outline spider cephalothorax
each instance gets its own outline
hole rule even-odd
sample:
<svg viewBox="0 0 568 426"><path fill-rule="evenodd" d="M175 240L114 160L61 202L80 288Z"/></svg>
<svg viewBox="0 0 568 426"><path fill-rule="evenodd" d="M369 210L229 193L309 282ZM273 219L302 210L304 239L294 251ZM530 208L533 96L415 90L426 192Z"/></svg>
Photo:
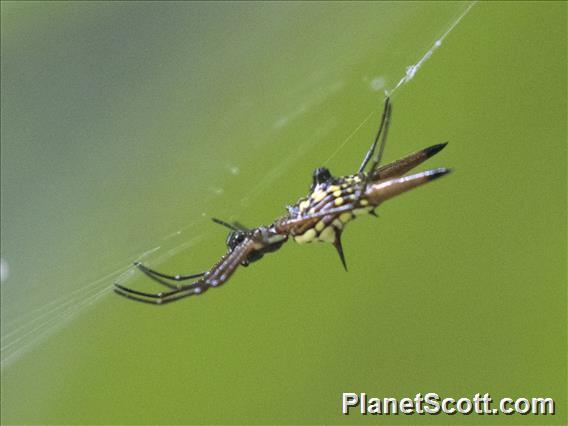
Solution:
<svg viewBox="0 0 568 426"><path fill-rule="evenodd" d="M450 169L440 168L409 175L405 174L444 148L446 143L431 146L386 165L380 166L389 126L392 108L387 97L378 132L359 169L356 174L336 177L325 167L315 168L309 194L287 208L288 214L277 219L270 225L249 229L237 223L230 224L217 219L213 221L230 229L226 242L228 251L209 271L190 275L166 275L136 263L139 268L151 277L170 287L169 291L154 294L141 292L116 284L115 290L124 296L148 303L160 304L201 293L209 288L218 286L227 281L239 265L247 266L251 263L261 259L265 254L276 251L291 237L300 244L318 241L334 244L343 265L347 269L340 237L347 223L362 215L375 214L375 210L382 202L448 173ZM191 284L172 285L161 279L171 280L177 283L187 280L194 280Z"/></svg>
<svg viewBox="0 0 568 426"><path fill-rule="evenodd" d="M256 248L244 259L240 262L243 266L247 266L251 263L261 259L267 253L275 251L281 247L287 239L288 235L279 234L268 228L263 226L253 229L249 229L245 227L237 222L230 224L214 217L213 221L231 229L227 237L226 242L229 252L233 251L242 243L247 239L256 240L260 242Z"/></svg>
<svg viewBox="0 0 568 426"><path fill-rule="evenodd" d="M247 231L239 230L234 230L229 232L226 242L226 244L229 249L230 250L234 250L238 245L244 241L244 239L248 236L248 232Z"/></svg>

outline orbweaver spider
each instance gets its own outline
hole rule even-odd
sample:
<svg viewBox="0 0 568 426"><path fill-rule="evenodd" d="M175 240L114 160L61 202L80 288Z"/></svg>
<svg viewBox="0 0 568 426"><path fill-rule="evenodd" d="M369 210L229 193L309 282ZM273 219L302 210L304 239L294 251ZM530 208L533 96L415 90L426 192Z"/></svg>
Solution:
<svg viewBox="0 0 568 426"><path fill-rule="evenodd" d="M229 250L209 271L188 275L168 275L151 269L137 262L136 266L143 272L170 287L169 291L153 294L130 289L115 282L115 291L124 296L147 303L161 304L178 300L187 296L200 294L210 288L219 286L226 282L240 265L246 266L262 258L265 254L276 251L291 237L298 243L302 244L315 241L328 242L334 245L346 270L346 264L341 242L341 235L347 223L359 216L367 214L375 215L375 209L383 202L397 195L447 174L450 170L446 168L439 168L409 175L404 174L445 148L446 143L431 146L388 164L379 166L387 138L392 111L391 102L387 96L378 132L357 173L353 175L334 177L327 168L321 167L313 172L312 183L309 194L295 204L287 207L287 214L277 219L270 225L249 229L237 223L230 224L217 219L212 220L230 229L226 243ZM193 280L190 284L173 284L163 280L178 282Z"/></svg>

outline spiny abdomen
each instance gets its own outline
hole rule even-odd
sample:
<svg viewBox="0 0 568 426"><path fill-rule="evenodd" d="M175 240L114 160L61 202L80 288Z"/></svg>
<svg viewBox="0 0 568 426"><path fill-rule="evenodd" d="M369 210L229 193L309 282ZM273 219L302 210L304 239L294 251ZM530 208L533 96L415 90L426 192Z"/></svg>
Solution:
<svg viewBox="0 0 568 426"><path fill-rule="evenodd" d="M320 214L326 211L352 205L353 209L337 214L332 214L324 216L307 226L292 230L291 234L297 243L303 244L315 241L335 243L339 232L341 233L346 224L358 216L367 214L373 210L367 199L361 194L364 184L359 176L348 176L332 184L319 185L304 199L297 204L300 215Z"/></svg>
<svg viewBox="0 0 568 426"><path fill-rule="evenodd" d="M303 233L293 236L295 241L300 244L304 244L316 241L334 243L336 239L336 232L342 232L347 223L359 216L368 214L373 210L373 206L367 206L354 209L352 212L345 212L331 218L330 220L327 216L321 219L313 226L304 231Z"/></svg>

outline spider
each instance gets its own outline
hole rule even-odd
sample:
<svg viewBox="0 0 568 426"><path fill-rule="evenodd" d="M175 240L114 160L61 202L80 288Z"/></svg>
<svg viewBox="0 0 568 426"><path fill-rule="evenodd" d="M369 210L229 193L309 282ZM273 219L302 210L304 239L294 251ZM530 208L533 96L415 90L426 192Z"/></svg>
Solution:
<svg viewBox="0 0 568 426"><path fill-rule="evenodd" d="M138 262L134 263L141 271L170 288L169 292L147 293L127 288L115 282L115 291L123 296L147 303L160 304L179 300L185 297L202 293L210 288L220 286L230 278L239 265L247 266L251 263L260 260L264 255L278 250L290 238L301 244L317 241L334 244L343 267L347 270L341 239L342 232L348 223L359 216L368 214L375 215L375 209L384 201L449 173L451 169L439 168L409 175L404 174L445 148L447 142L428 147L388 164L380 166L388 132L392 111L392 104L387 96L378 131L356 174L336 177L325 167L317 168L313 173L310 193L295 204L287 207L287 213L269 225L250 229L236 222L232 224L213 218L214 222L230 229L226 242L228 250L208 271L189 275L168 275L149 268ZM183 285L182 281L192 281Z"/></svg>

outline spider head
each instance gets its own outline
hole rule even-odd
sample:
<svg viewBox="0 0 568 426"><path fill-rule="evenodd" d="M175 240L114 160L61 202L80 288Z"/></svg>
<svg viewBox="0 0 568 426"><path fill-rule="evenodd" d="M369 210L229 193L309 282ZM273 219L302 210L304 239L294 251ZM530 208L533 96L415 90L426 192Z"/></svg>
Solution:
<svg viewBox="0 0 568 426"><path fill-rule="evenodd" d="M312 185L312 190L318 185L328 182L332 180L332 176L329 170L330 169L324 168L326 167L321 167L314 170L312 180L313 178Z"/></svg>
<svg viewBox="0 0 568 426"><path fill-rule="evenodd" d="M244 240L247 235L247 232L242 230L234 230L229 233L226 242L227 247L232 250L234 250L236 246L237 246Z"/></svg>

